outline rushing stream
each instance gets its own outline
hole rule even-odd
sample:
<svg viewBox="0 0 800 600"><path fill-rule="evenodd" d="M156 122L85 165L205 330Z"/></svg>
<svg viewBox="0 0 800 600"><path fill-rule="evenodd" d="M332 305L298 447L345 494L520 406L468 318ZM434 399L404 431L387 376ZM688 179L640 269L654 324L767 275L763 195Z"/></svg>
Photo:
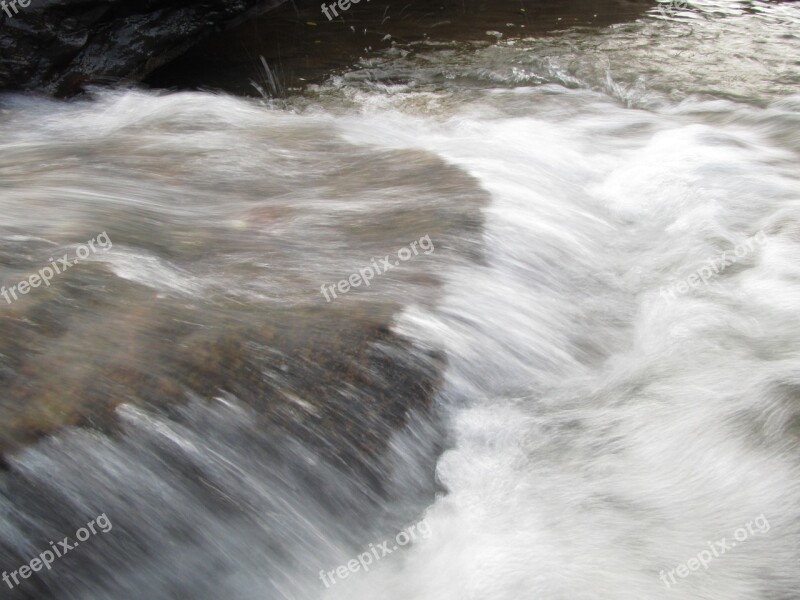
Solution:
<svg viewBox="0 0 800 600"><path fill-rule="evenodd" d="M0 570L11 572L102 513L112 525L11 590L0 581L0 597L72 600L194 599L491 600L795 600L800 597L800 94L800 3L717 1L655 9L635 22L540 37L398 45L290 98L257 100L200 92L105 91L68 103L12 95L0 99L0 277L7 288L104 233L111 244L11 303L0 299L0 440L9 457L0 481ZM329 300L320 291L385 257L402 257L392 269ZM391 551L345 577L335 570L386 540ZM420 522L415 539L395 550L396 533Z"/></svg>

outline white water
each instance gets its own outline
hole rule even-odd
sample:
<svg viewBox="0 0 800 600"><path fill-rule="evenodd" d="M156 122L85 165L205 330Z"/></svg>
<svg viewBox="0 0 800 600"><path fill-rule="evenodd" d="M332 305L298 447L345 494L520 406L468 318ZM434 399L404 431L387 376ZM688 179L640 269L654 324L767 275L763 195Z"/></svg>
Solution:
<svg viewBox="0 0 800 600"><path fill-rule="evenodd" d="M795 316L800 299L800 184L797 177L797 154L775 142L769 130L741 124L766 118L797 123L798 101L779 102L763 110L723 103L688 102L661 112L632 111L591 92L535 88L487 94L494 107L509 101L517 114L478 120L479 102L439 125L406 115L378 113L340 124L349 139L385 147L422 147L469 171L492 194L484 241L486 263L447 273L447 296L435 311L408 310L400 329L446 350L451 359L446 392L455 445L440 461L437 474L449 491L426 514L434 534L397 562L341 588L341 598L428 599L510 599L705 598L713 599L794 598L800 591L797 547L800 501L798 471L800 327ZM659 287L690 276L698 267L763 229L768 242L697 290L671 299L659 295ZM672 569L763 514L771 526L667 590L658 572ZM716 125L709 116L736 119L729 125Z"/></svg>
<svg viewBox="0 0 800 600"><path fill-rule="evenodd" d="M644 110L615 102L624 86L613 85L607 94L549 86L487 91L441 119L418 118L409 107L418 102L440 111L436 98L422 94L414 100L365 99L364 114L338 122L345 139L382 148L424 148L476 177L493 199L485 212L484 263L447 272L447 294L435 310L407 310L399 328L435 348L445 348L450 359L444 396L455 444L439 461L437 475L448 491L425 513L434 534L399 559L341 585L331 598L545 600L698 598L718 600L787 599L800 597L800 489L798 443L800 432L800 196L800 96L779 96L758 107L738 101L691 97L675 104L644 90L637 95ZM658 293L762 230L767 241L693 291L672 298ZM668 588L660 577L760 517L770 525Z"/></svg>
<svg viewBox="0 0 800 600"><path fill-rule="evenodd" d="M619 49L663 24L639 24L628 32L589 36L567 57L559 39L434 56L418 63L454 70L461 85L391 85L346 75L305 103L300 114L276 115L250 102L199 94L160 98L141 93L102 97L103 127L119 127L148 150L169 148L170 126L194 128L196 147L174 143L188 174L207 173L207 180L181 182L188 206L161 198L150 207L182 224L220 222L241 246L298 243L290 257L271 255L281 285L232 276L212 261L173 263L128 251L109 260L115 275L183 298L243 286L255 296L298 302L369 253L301 239L305 230L320 232L325 219L380 223L381 203L405 194L414 207L440 204L442 190L423 176L443 177L436 158L470 176L488 195L477 259L453 258L437 265L444 288L435 302L410 302L395 327L422 347L446 352L447 368L439 402L451 445L437 462L437 477L446 490L424 512L433 535L326 590L315 574L357 556L382 528L365 522L334 522L314 494L310 498L239 430L257 429L255 418L228 399L210 408L190 407L192 427L181 427L127 407L120 412L128 435L121 442L80 432L43 446L18 459L20 470L63 491L79 505L137 517L126 525L150 542L148 559L125 565L124 532L106 542L117 545L113 568L98 557L96 580L66 584L59 598L170 598L174 589L196 597L445 600L789 600L800 597L800 324L796 315L800 299L800 92L791 57L778 58L799 9L780 5L765 17L741 17L739 37L710 21L696 33L726 40L688 58L686 66L721 70L675 98L663 91L694 76L674 73L673 44L694 44L665 28L649 50L636 47L599 68L586 49ZM226 209L246 195L237 187L223 206L207 189L231 174L285 189L295 220L279 221L271 232L279 242L240 237ZM229 519L198 500L150 446L152 442L180 455L249 510L248 520ZM439 433L416 422L394 440L396 481L425 488L418 454ZM763 515L770 526L669 588L658 578ZM693 291L670 298L658 293L762 230L767 241ZM764 52L764 73L731 83L720 56L774 25L768 18L779 19ZM87 102L66 116L50 105L37 107L41 129L68 139L74 119L89 118L96 107ZM391 160L408 161L420 174L404 188L366 186ZM111 195L100 168L87 193L71 180L77 207ZM5 197L19 228L28 217L21 192ZM158 171L149 163L120 163L134 193L139 170ZM322 163L327 177L349 174L335 186L304 179ZM197 545L169 540L177 524L200 539ZM313 460L291 446L294 473ZM411 503L396 489L404 519L413 522ZM424 70L390 62L387 71L409 70L424 81ZM394 280L384 294L400 298L406 289ZM271 135L269 152L255 154L261 136ZM83 465L95 462L97 472L81 483ZM442 186L457 203L464 188ZM447 256L448 244L434 238L439 255ZM290 560L268 546L276 539ZM287 172L267 173L271 160ZM119 195L114 200L128 209L132 200ZM192 157L197 146L209 156Z"/></svg>

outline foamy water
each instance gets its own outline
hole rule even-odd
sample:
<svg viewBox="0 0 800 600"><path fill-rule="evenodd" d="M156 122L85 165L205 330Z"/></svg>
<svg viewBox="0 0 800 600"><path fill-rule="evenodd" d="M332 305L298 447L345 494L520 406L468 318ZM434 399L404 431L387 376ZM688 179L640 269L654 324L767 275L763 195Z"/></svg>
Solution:
<svg viewBox="0 0 800 600"><path fill-rule="evenodd" d="M420 349L444 353L447 363L433 418L415 414L391 441L389 494L373 499L292 440L274 440L259 431L257 416L229 396L186 406L174 420L126 405L120 438L74 430L18 456L16 468L79 506L108 513L116 529L85 554L85 568L49 584L47 593L56 598L236 598L436 600L565 600L624 599L789 600L800 595L800 460L800 322L795 318L800 299L800 88L795 61L797 4L717 3L666 20L655 15L638 23L555 39L514 41L486 48L429 50L410 57L389 56L331 81L280 112L253 102L210 95L107 94L71 107L13 99L9 109L28 129L4 120L3 167L14 185L0 194L10 245L21 230L57 245L113 215L122 235L107 227L119 252L102 256L109 278L151 288L173 303L233 299L261 310L319 302L319 285L351 272L381 248L395 249L429 232L403 211L442 210L425 225L480 205L482 220L478 237L436 238L435 288L414 271L349 296L401 304L393 327ZM432 534L326 589L318 576L424 516ZM729 266L682 294L661 293L762 231L761 241ZM663 577L724 538L737 545L667 586ZM215 500L196 494L190 471L199 473L243 512L217 511ZM16 507L11 483L5 483L3 511L33 518L48 506ZM303 477L306 472L329 484L329 496L345 500L333 511ZM45 221L47 199L65 196L63 219ZM161 219L172 237L144 240L141 230ZM25 154L47 157L34 178L25 176ZM25 548L25 537L7 527L4 542ZM247 311L224 306L231 320L255 318ZM96 130L73 137L102 108ZM750 53L758 39L760 63L734 58ZM57 177L60 168L78 169L73 181ZM224 250L208 256L198 249L204 242ZM733 537L750 524L746 540ZM253 275L268 266L270 278Z"/></svg>

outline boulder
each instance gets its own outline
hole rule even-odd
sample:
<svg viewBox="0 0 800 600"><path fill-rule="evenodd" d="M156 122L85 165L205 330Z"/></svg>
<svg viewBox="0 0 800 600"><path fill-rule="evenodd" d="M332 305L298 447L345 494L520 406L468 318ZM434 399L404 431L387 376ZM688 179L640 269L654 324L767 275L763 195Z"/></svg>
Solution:
<svg viewBox="0 0 800 600"><path fill-rule="evenodd" d="M135 82L183 53L204 38L278 6L285 0L211 0L198 2L187 0L38 0L25 8L17 4L6 12L0 12L0 90L35 90L59 96L69 96L81 91L84 86L92 84Z"/></svg>

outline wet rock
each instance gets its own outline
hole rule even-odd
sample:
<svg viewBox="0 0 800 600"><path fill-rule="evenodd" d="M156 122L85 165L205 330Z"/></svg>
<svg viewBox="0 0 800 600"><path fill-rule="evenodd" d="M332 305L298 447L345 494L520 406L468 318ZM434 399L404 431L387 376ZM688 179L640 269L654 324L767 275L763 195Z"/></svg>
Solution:
<svg viewBox="0 0 800 600"><path fill-rule="evenodd" d="M266 431L299 440L343 471L381 488L381 459L390 435L404 424L408 412L426 409L438 387L445 361L439 356L413 347L390 329L396 306L365 303L357 306L270 310L257 326L245 325L236 319L191 323L182 311L165 310L157 300L144 298L133 284L124 293L131 300L119 305L88 282L85 268L79 282L66 297L30 296L0 316L0 327L9 334L0 337L0 353L5 370L3 399L0 403L0 453L10 453L68 426L85 426L113 433L118 425L116 410L123 403L169 414L183 406L188 398L233 397L255 409ZM69 304L74 309L68 323L63 321ZM85 308L75 312L78 299ZM104 274L97 268L98 285Z"/></svg>
<svg viewBox="0 0 800 600"><path fill-rule="evenodd" d="M1 12L0 41L0 89L23 90L38 90L64 96L74 94L89 84L136 81L180 55L203 38L241 20L278 6L284 0L218 0L195 2L180 0L153 0L136 2L127 0L82 1L51 0L33 3L10 17Z"/></svg>

